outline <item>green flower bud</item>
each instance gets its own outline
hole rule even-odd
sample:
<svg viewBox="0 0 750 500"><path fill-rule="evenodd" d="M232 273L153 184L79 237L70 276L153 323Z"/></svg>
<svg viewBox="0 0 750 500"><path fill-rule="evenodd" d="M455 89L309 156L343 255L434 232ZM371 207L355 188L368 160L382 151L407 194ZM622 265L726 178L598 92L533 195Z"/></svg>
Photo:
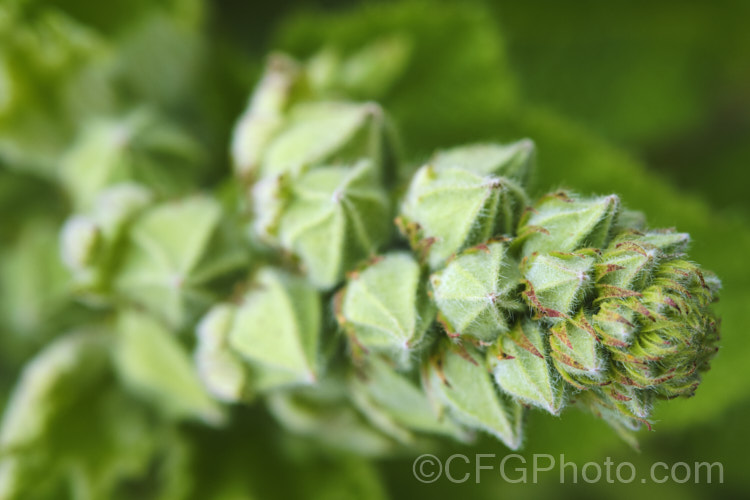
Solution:
<svg viewBox="0 0 750 500"><path fill-rule="evenodd" d="M500 242L490 242L464 251L448 263L443 270L433 274L430 278L433 297L438 309L438 318L450 336L470 336L482 342L493 342L500 333L508 332L511 315L522 310L524 305L518 300L518 291L521 278L517 263L508 255L507 244Z"/></svg>
<svg viewBox="0 0 750 500"><path fill-rule="evenodd" d="M699 372L706 369L708 361L716 351L714 345L718 337L717 322L708 307L716 298L719 283L709 278L695 265L663 250L683 249L687 239L685 234L660 232L644 234L628 233L615 239L602 255L602 263L597 281L599 310L593 318L593 323L613 359L613 377L621 384L654 391L664 397L692 394L699 381Z"/></svg>
<svg viewBox="0 0 750 500"><path fill-rule="evenodd" d="M386 92L393 83L404 71L410 59L412 46L409 38L399 35L392 35L379 38L361 48L342 61L340 68L333 81L331 86L340 87L349 95L359 98L371 99L376 98Z"/></svg>
<svg viewBox="0 0 750 500"><path fill-rule="evenodd" d="M589 199L582 199L562 191L544 196L535 204L533 209L525 214L520 224L516 244L522 246L522 256L529 256L536 252L540 253L555 252L570 252L586 247L601 248L608 243L619 212L620 202L618 197L613 195Z"/></svg>
<svg viewBox="0 0 750 500"><path fill-rule="evenodd" d="M262 177L251 188L251 194L254 213L252 224L252 230L257 237L266 244L278 246L278 227L280 219L289 198L290 175Z"/></svg>
<svg viewBox="0 0 750 500"><path fill-rule="evenodd" d="M65 223L61 231L60 243L62 260L75 277L77 284L83 289L90 291L106 288L106 282L116 261L118 248L126 226L152 201L152 195L146 188L132 183L123 183L105 189L97 196L90 213L71 216Z"/></svg>
<svg viewBox="0 0 750 500"><path fill-rule="evenodd" d="M92 211L92 215L107 241L113 242L119 237L125 226L138 215L141 211L152 203L154 197L150 190L138 184L128 182L111 186L101 191L97 197Z"/></svg>
<svg viewBox="0 0 750 500"><path fill-rule="evenodd" d="M227 335L229 346L247 362L250 373L250 382L253 388L263 391L283 386L315 383L321 375L320 342L322 323L321 301L318 293L306 280L271 268L264 268L257 273L254 286L244 297L240 305L236 306L233 313L234 317Z"/></svg>
<svg viewBox="0 0 750 500"><path fill-rule="evenodd" d="M239 177L249 182L290 173L294 177L319 164L352 163L363 157L372 160L381 179L390 174L392 155L391 150L392 133L380 107L374 103L359 103L329 99L339 93L336 88L349 85L362 86L366 83L353 81L359 77L355 73L370 67L372 62L354 58L342 66L337 58L328 50L305 66L282 54L276 54L269 58L265 75L251 96L247 109L235 127L232 143L232 154L235 171ZM384 76L383 66L376 68L379 75ZM378 85L373 78L366 85Z"/></svg>
<svg viewBox="0 0 750 500"><path fill-rule="evenodd" d="M244 178L248 178L259 169L265 149L284 124L286 110L293 99L295 92L302 85L299 65L293 59L281 54L274 54L269 58L264 76L252 95L246 110L240 118L233 132L231 150L235 173Z"/></svg>
<svg viewBox="0 0 750 500"><path fill-rule="evenodd" d="M431 268L437 269L452 255L464 249L484 242L497 235L512 234L527 202L526 196L518 181L526 178L525 171L529 169L530 142L524 141L506 146L470 146L437 154L435 160L422 167L414 176L402 206L402 228L408 235L413 249L428 248L427 260Z"/></svg>
<svg viewBox="0 0 750 500"><path fill-rule="evenodd" d="M465 433L449 419L437 417L426 395L420 387L405 376L397 372L390 364L376 356L369 356L361 370L351 376L351 398L354 403L373 425L402 443L414 443L416 438L412 431L422 433L446 435L458 438L464 437Z"/></svg>
<svg viewBox="0 0 750 500"><path fill-rule="evenodd" d="M27 365L4 414L0 431L0 450L21 450L31 445L45 435L60 417L61 409L75 402L79 394L84 394L95 388L102 376L106 374L108 363L106 345L101 339L94 335L80 333L67 336L51 344Z"/></svg>
<svg viewBox="0 0 750 500"><path fill-rule="evenodd" d="M509 398L498 392L487 369L483 356L470 346L462 347L453 345L446 341L441 344L435 357L428 362L426 380L426 389L437 402L447 409L451 417L465 426L490 433L502 441L511 449L518 449L521 445L523 408L515 399Z"/></svg>
<svg viewBox="0 0 750 500"><path fill-rule="evenodd" d="M593 272L596 259L596 252L586 250L573 253L554 252L542 254L534 254L522 261L522 273L524 277L525 290L522 294L524 298L540 317L546 317L552 320L569 317L585 300L587 295L593 288Z"/></svg>
<svg viewBox="0 0 750 500"><path fill-rule="evenodd" d="M546 339L547 335L542 330L538 322L527 320L517 322L509 334L501 336L487 352L487 362L497 384L504 392L523 403L541 408L557 416L565 403L563 380L552 368L549 357L549 350Z"/></svg>
<svg viewBox="0 0 750 500"><path fill-rule="evenodd" d="M391 228L389 213L389 201L385 192L379 184L372 161L362 160L352 167L319 167L295 179L288 188L288 200L280 215L278 233L281 246L291 251L300 258L303 270L313 284L322 289L329 289L337 285L344 277L344 273L354 268L357 263L374 255L378 249L388 238Z"/></svg>
<svg viewBox="0 0 750 500"><path fill-rule="evenodd" d="M117 266L113 287L119 295L153 312L174 328L181 328L210 304L215 296L210 287L211 281L240 267L247 262L246 253L237 236L221 225L221 207L214 199L202 196L195 196L178 201L165 203L151 207L133 222L127 232L121 262Z"/></svg>
<svg viewBox="0 0 750 500"><path fill-rule="evenodd" d="M596 388L582 392L576 395L576 401L577 405L587 409L604 420L615 429L622 438L636 448L637 442L632 433L640 428L643 424L650 425L647 419L651 413L653 406L654 396L651 392L630 386L613 383L605 387Z"/></svg>
<svg viewBox="0 0 750 500"><path fill-rule="evenodd" d="M408 365L413 352L419 348L434 317L434 307L427 296L422 270L415 260L407 253L392 253L376 259L368 268L353 274L337 297L337 318L340 324L353 340L354 344L366 352L372 351L388 355L401 366Z"/></svg>

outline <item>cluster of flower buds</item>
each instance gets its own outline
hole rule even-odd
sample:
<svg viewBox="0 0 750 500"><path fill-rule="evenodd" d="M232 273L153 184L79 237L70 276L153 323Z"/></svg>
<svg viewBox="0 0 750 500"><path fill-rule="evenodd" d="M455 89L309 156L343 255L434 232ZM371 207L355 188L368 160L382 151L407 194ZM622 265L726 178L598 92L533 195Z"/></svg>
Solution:
<svg viewBox="0 0 750 500"><path fill-rule="evenodd" d="M521 445L524 410L536 406L556 415L573 403L588 408L624 433L648 423L654 399L692 395L716 348L717 322L709 308L719 288L718 280L685 258L688 235L668 230L648 230L639 214L623 210L617 195L586 198L562 190L532 201L526 191L535 158L534 144L528 139L509 144L475 144L438 152L413 175L405 191L394 185L394 154L384 113L374 104L318 99L305 83L310 69L276 56L237 127L234 146L235 167L252 209L252 235L284 257L259 269L236 301L215 306L201 323L196 358L204 383L217 398L234 402L260 394L266 397L273 414L292 428L319 438L336 433L341 447L350 439L369 443L372 451L383 447L373 433L406 444L426 433L465 438L477 430L493 434L514 449ZM338 434L325 421L337 421ZM393 238L397 227L403 238Z"/></svg>
<svg viewBox="0 0 750 500"><path fill-rule="evenodd" d="M94 122L65 155L60 176L75 213L68 218L61 230L61 257L73 276L76 290L87 302L97 305L127 302L149 310L174 329L186 328L195 318L195 312L203 310L218 299L211 286L215 280L247 264L248 259L240 236L218 200L205 194L184 194L189 168L179 167L186 159L201 154L200 147L179 130L161 121L151 113L141 111L119 120Z"/></svg>

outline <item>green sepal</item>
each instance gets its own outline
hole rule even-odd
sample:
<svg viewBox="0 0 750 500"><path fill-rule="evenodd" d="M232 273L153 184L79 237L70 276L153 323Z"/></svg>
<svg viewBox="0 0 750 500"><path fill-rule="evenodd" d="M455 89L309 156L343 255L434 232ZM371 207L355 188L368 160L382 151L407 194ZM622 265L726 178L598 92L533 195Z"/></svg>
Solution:
<svg viewBox="0 0 750 500"><path fill-rule="evenodd" d="M538 322L526 319L516 323L508 334L501 336L487 352L487 364L498 386L506 393L520 402L541 408L554 415L559 415L566 401L562 378L552 369L546 337L548 336Z"/></svg>
<svg viewBox="0 0 750 500"><path fill-rule="evenodd" d="M522 294L527 303L535 310L540 317L546 317L555 320L572 316L577 307L583 304L593 287L593 270L597 259L595 251L580 251L573 253L554 252L541 254L534 254L522 261L521 269L524 279L525 290Z"/></svg>
<svg viewBox="0 0 750 500"><path fill-rule="evenodd" d="M250 289L235 308L233 321L228 336L229 346L249 364L251 387L260 391L266 391L285 386L315 384L321 375L322 363L320 352L320 341L322 325L322 306L319 293L303 278L272 268L264 268L259 270Z"/></svg>
<svg viewBox="0 0 750 500"><path fill-rule="evenodd" d="M316 165L326 164L330 165L351 163L361 158L367 158L373 161L377 172L381 173L381 157L384 137L382 131L385 119L383 112L379 106L373 103L355 103L340 101L319 101L302 103L292 108L282 130L269 145L264 154L258 177L278 176L286 173L297 175Z"/></svg>
<svg viewBox="0 0 750 500"><path fill-rule="evenodd" d="M524 139L513 143L505 144L486 143L466 145L447 150L443 150L436 153L429 163L437 170L445 170L455 168L467 169L479 174L503 177L513 180L521 187L526 187L533 171L535 158L535 146L532 140Z"/></svg>
<svg viewBox="0 0 750 500"><path fill-rule="evenodd" d="M242 359L231 348L229 344L229 337L234 321L235 307L228 304L218 304L210 309L198 324L196 328L197 342L194 357L200 379L213 397L226 402L235 402L248 398L248 376L247 369Z"/></svg>
<svg viewBox="0 0 750 500"><path fill-rule="evenodd" d="M466 439L466 433L452 421L436 414L429 400L420 386L416 384L405 375L397 372L394 366L378 356L369 356L360 368L350 375L351 398L353 402L366 417L377 427L400 442L414 444L416 439L414 432L438 435L445 435L460 439Z"/></svg>
<svg viewBox="0 0 750 500"><path fill-rule="evenodd" d="M471 429L477 429L493 435L514 451L520 447L522 438L523 408L519 402L500 393L494 383L488 369L483 355L470 346L456 346L446 340L439 346L439 350L435 356L427 360L426 390L436 401L447 409L452 418Z"/></svg>
<svg viewBox="0 0 750 500"><path fill-rule="evenodd" d="M616 194L597 198L582 199L572 194L561 191L544 196L534 205L533 209L525 213L518 228L518 238L514 244L521 247L522 256L529 256L536 252L540 253L551 252L571 252L585 247L602 248L608 244L620 209L620 202Z"/></svg>

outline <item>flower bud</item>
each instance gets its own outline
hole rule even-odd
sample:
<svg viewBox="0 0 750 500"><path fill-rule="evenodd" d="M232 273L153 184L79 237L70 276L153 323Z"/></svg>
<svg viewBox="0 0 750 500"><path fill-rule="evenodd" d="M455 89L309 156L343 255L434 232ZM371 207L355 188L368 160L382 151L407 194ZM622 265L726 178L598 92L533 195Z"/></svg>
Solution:
<svg viewBox="0 0 750 500"><path fill-rule="evenodd" d="M339 323L351 337L355 345L361 347L364 352L379 352L391 357L400 367L409 365L412 352L419 348L434 317L434 307L427 296L422 271L416 261L407 253L392 253L378 258L366 269L353 273L346 285L337 298L338 309L337 316Z"/></svg>
<svg viewBox="0 0 750 500"><path fill-rule="evenodd" d="M269 59L264 76L251 97L246 110L240 118L233 132L231 150L235 173L241 177L246 178L256 172L260 165L266 147L284 124L286 110L293 98L295 91L301 84L300 68L294 60L282 54L274 54Z"/></svg>
<svg viewBox="0 0 750 500"><path fill-rule="evenodd" d="M321 164L336 164L352 162L364 157L372 159L379 166L382 144L383 113L378 105L370 103L363 104L346 102L325 101L300 104L291 110L285 125L278 135L269 145L264 155L259 172L259 177L274 176L286 173L299 174L313 166Z"/></svg>
<svg viewBox="0 0 750 500"><path fill-rule="evenodd" d="M559 322L550 329L550 354L556 369L566 382L579 389L584 389L592 385L599 385L607 383L607 376L608 360L603 349L600 345L600 341L593 327L583 311L579 311L576 317Z"/></svg>
<svg viewBox="0 0 750 500"><path fill-rule="evenodd" d="M432 269L436 269L443 265L448 258L464 249L484 242L497 235L512 234L527 202L526 194L517 180L525 180L530 164L528 157L531 151L528 140L506 146L489 145L460 148L437 154L434 160L421 168L414 176L402 205L402 225L410 237L410 242L415 249L428 247L427 261Z"/></svg>
<svg viewBox="0 0 750 500"><path fill-rule="evenodd" d="M117 294L153 312L172 327L180 328L207 307L212 299L209 283L218 277L223 276L245 264L247 260L246 252L235 233L228 231L221 223L221 207L214 199L202 196L195 196L181 200L155 205L139 216L128 229L122 251L122 261L117 265L112 286Z"/></svg>
<svg viewBox="0 0 750 500"><path fill-rule="evenodd" d="M137 182L162 195L173 195L183 192L186 185L192 182L199 165L198 161L204 153L198 143L181 129L162 119L149 110L141 109L121 119L93 122L87 127L74 145L64 155L60 172L61 180L77 210L89 211L100 194L107 187L125 182Z"/></svg>
<svg viewBox="0 0 750 500"><path fill-rule="evenodd" d="M89 294L89 300L96 294L106 292L119 256L119 247L128 224L151 202L152 196L148 189L133 183L121 183L100 191L89 213L70 216L63 226L60 237L60 247L63 261L74 276L76 284L80 291Z"/></svg>
<svg viewBox="0 0 750 500"><path fill-rule="evenodd" d="M68 219L63 226L61 232L61 257L66 266L72 271L77 274L82 274L85 270L91 266L96 259L98 251L100 248L102 239L100 229L92 218L84 215L78 215Z"/></svg>
<svg viewBox="0 0 750 500"><path fill-rule="evenodd" d="M361 160L352 167L319 167L302 175L288 186L288 199L279 216L278 235L280 245L299 257L304 271L312 283L321 289L329 289L337 285L344 277L344 273L354 268L358 262L373 256L388 237L391 230L389 201L385 192L380 185L372 161Z"/></svg>
<svg viewBox="0 0 750 500"><path fill-rule="evenodd" d="M535 158L535 144L529 139L524 139L513 143L504 145L489 143L467 145L437 152L430 163L436 169L465 168L480 174L500 176L513 180L522 187L526 186L533 171Z"/></svg>
<svg viewBox="0 0 750 500"><path fill-rule="evenodd" d="M430 278L433 297L438 309L438 318L450 336L470 336L482 342L493 342L500 333L508 332L511 315L523 309L523 305L518 299L518 291L520 284L520 275L517 264L508 254L507 244L500 242L491 242L465 250L447 264L443 270L433 274Z"/></svg>
<svg viewBox="0 0 750 500"><path fill-rule="evenodd" d="M294 433L309 438L320 446L339 451L368 456L377 456L393 451L397 445L395 441L375 428L351 403L345 381L338 377L324 378L316 387L301 387L283 391L272 391L267 398L269 411L285 428Z"/></svg>

